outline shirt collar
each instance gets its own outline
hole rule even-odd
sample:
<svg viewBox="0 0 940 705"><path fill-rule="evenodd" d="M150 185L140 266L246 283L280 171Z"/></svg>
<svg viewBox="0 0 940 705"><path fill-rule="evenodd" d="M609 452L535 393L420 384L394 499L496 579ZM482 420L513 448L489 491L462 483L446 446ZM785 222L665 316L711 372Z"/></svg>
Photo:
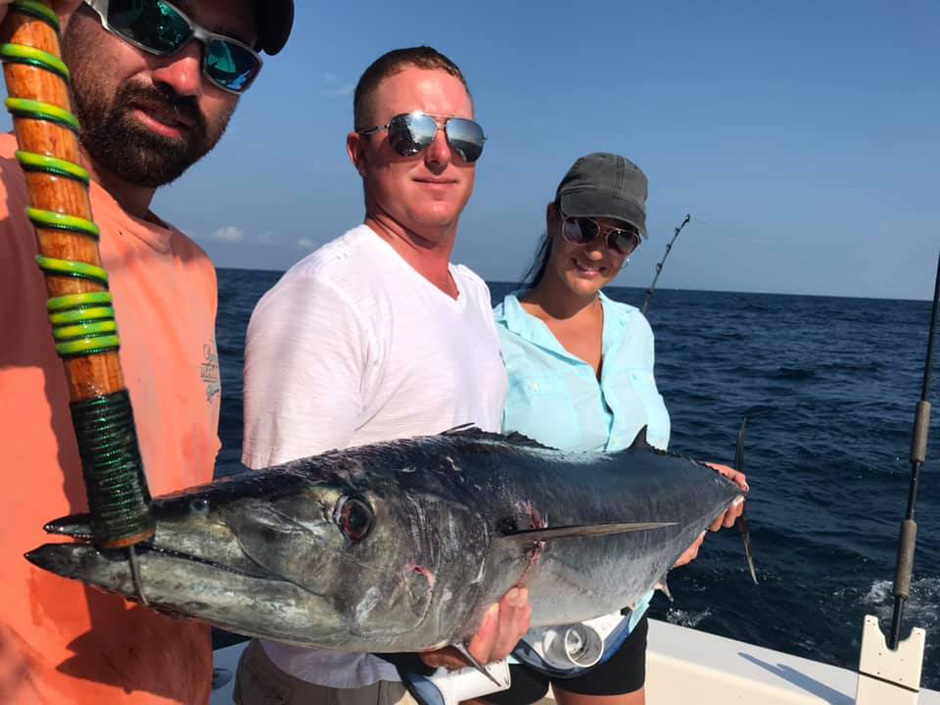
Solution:
<svg viewBox="0 0 940 705"><path fill-rule="evenodd" d="M534 316L525 311L519 299L526 293L527 289L518 289L505 296L502 304L497 313L497 322L526 341L541 348L566 358L573 357L560 344L544 323Z"/></svg>
<svg viewBox="0 0 940 705"><path fill-rule="evenodd" d="M120 234L129 234L149 247L164 254L170 252L172 248L173 233L178 231L151 212L152 217L159 222L139 218L127 212L107 190L92 179L90 183L90 194L95 206L95 218L99 225L103 225L103 221L110 221L116 226Z"/></svg>
<svg viewBox="0 0 940 705"><path fill-rule="evenodd" d="M576 359L562 346L542 321L525 311L521 304L520 299L528 289L518 289L504 296L502 305L497 308L496 321L515 334L533 344L568 358ZM616 342L620 342L626 322L612 301L602 292L598 292L604 312L603 339L604 354Z"/></svg>

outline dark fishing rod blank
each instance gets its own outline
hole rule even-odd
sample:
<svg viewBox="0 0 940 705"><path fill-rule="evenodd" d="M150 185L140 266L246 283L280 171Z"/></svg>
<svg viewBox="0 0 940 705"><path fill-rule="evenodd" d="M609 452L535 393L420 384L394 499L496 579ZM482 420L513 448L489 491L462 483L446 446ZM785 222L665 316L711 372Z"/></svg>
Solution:
<svg viewBox="0 0 940 705"><path fill-rule="evenodd" d="M668 244L664 255L662 259L657 265L654 279L648 290L643 304L640 311L645 314L647 308L651 299L656 285L666 260L673 246L681 231L690 220L690 214L686 214L684 219L680 225L676 227L674 235L672 239Z"/></svg>
<svg viewBox="0 0 940 705"><path fill-rule="evenodd" d="M902 524L899 540L898 556L893 590L894 600L894 609L888 643L889 649L896 650L900 639L901 625L905 603L909 599L916 543L917 525L914 519L915 515L921 468L926 463L927 446L931 408L928 400L933 366L935 335L938 322L938 309L940 309L940 257L938 257L938 266L929 331L921 398L916 407L911 449L911 472L906 519Z"/></svg>

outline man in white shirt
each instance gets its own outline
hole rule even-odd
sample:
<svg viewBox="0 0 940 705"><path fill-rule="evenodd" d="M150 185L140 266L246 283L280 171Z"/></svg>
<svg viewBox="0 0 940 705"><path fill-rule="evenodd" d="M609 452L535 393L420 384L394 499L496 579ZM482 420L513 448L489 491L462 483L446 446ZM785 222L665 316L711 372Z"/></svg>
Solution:
<svg viewBox="0 0 940 705"><path fill-rule="evenodd" d="M246 341L244 464L256 469L333 449L439 432L467 423L498 432L507 385L486 284L468 268L450 263L459 217L472 192L476 165L486 137L473 119L473 105L463 74L450 60L427 46L390 52L373 63L361 77L354 98L355 129L347 137L347 152L364 182L366 221L299 262L261 299L252 316ZM244 705L271 702L335 705L390 705L408 697L393 664L372 655L310 649L269 642L251 642L239 666L235 699ZM492 609L467 648L481 664L505 658L528 628L530 613L526 589L514 589ZM456 667L467 665L447 649L421 655L426 665Z"/></svg>

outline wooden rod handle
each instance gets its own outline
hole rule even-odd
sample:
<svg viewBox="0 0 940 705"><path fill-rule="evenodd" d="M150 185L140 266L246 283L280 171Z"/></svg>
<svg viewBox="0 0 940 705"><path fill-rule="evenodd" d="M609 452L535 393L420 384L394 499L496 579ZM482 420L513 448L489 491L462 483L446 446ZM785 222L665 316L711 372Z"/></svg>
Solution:
<svg viewBox="0 0 940 705"><path fill-rule="evenodd" d="M58 17L47 0L19 0L11 5L0 30L0 49L8 95L7 108L11 112L18 145L17 158L25 174L29 198L28 216L34 226L39 250L37 262L43 271L50 300L47 306L57 353L63 359L91 514L95 546L109 548L129 546L153 536L154 524L130 405L118 356L119 340L108 281L98 250L98 230L93 222L88 189L91 175L81 166L78 120L72 115L68 89L70 74L60 57Z"/></svg>

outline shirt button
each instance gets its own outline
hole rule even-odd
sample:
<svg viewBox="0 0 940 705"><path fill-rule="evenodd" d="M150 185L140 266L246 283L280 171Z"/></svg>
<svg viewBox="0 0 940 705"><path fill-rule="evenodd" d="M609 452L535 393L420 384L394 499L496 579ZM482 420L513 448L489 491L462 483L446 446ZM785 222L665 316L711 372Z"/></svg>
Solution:
<svg viewBox="0 0 940 705"><path fill-rule="evenodd" d="M532 390L534 391L538 391L539 387L538 383L533 382L531 386Z"/></svg>

